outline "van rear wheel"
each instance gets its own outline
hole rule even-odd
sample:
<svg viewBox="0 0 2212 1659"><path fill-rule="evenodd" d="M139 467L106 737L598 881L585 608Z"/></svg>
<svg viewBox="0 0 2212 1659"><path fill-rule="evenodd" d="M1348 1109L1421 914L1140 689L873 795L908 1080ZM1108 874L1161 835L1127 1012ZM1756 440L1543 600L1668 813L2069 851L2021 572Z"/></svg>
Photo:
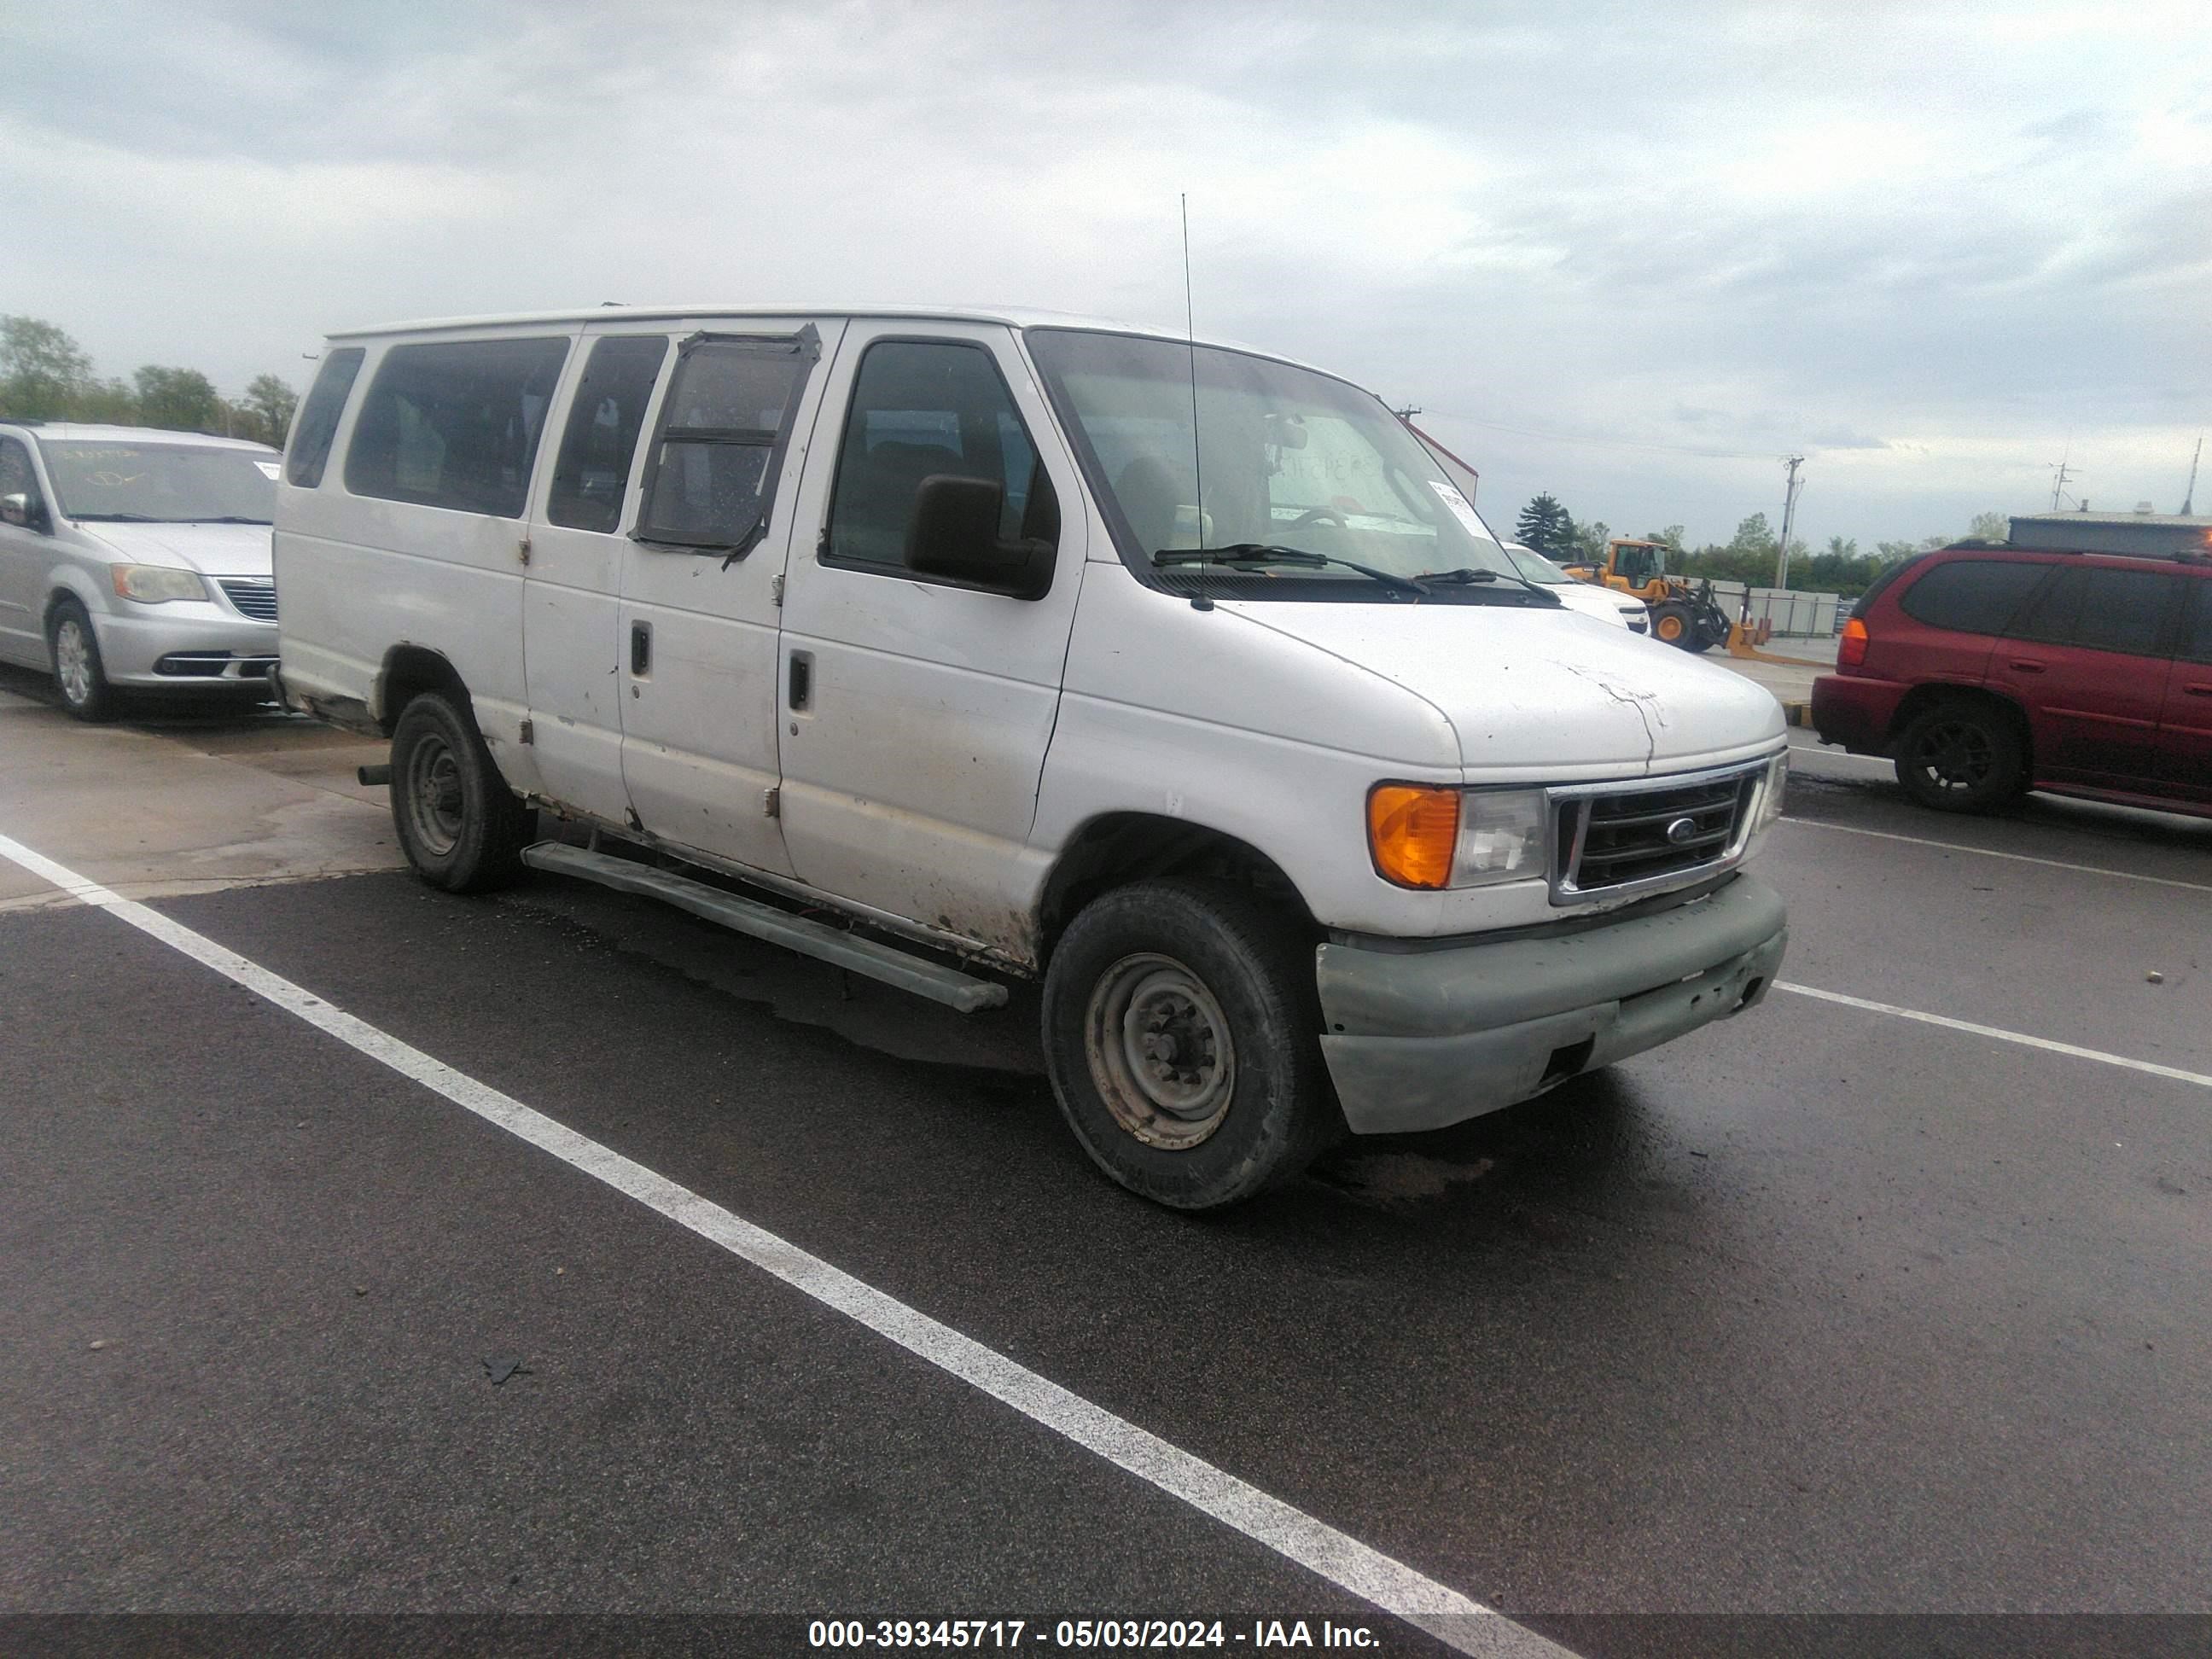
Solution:
<svg viewBox="0 0 2212 1659"><path fill-rule="evenodd" d="M522 871L520 852L534 838L535 814L508 789L473 721L455 700L443 693L422 693L406 703L393 732L390 787L392 817L404 851L418 876L433 885L454 893L487 890L511 883Z"/></svg>
<svg viewBox="0 0 2212 1659"><path fill-rule="evenodd" d="M1188 1212L1225 1208L1293 1177L1343 1132L1321 1051L1311 943L1250 890L1224 883L1173 879L1141 882L1105 894L1080 912L1059 941L1045 979L1042 1023L1048 1073L1063 1114L1086 1152L1110 1177L1143 1197Z"/></svg>

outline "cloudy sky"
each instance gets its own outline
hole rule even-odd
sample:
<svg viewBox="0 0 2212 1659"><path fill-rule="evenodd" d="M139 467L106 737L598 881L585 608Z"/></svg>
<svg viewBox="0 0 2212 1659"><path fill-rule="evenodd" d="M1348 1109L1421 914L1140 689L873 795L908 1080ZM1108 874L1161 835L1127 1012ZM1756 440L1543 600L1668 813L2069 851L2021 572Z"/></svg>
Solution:
<svg viewBox="0 0 2212 1659"><path fill-rule="evenodd" d="M2212 14L2206 5L1697 4L1117 3L520 3L495 0L125 4L11 5L0 93L0 308L60 323L113 375L149 361L202 367L231 393L265 368L301 385L323 331L374 320L618 301L998 301L1180 325L1183 299L1176 198L1188 193L1198 330L1320 362L1426 412L1422 422L1482 471L1481 505L1498 520L1542 489L1621 532L1684 523L1693 540L1724 539L1748 512L1778 519L1785 452L1808 456L1798 526L1816 544L1962 532L1974 512L2046 507L2063 453L2094 507L2178 507L2197 431L2212 422Z"/></svg>

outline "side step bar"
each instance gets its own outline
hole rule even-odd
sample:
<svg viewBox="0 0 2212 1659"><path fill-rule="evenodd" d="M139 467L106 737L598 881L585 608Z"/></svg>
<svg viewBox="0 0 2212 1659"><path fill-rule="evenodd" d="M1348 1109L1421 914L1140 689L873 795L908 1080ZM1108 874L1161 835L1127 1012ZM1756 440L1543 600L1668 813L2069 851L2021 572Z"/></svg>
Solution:
<svg viewBox="0 0 2212 1659"><path fill-rule="evenodd" d="M521 856L533 868L590 881L617 890L656 897L720 926L814 957L967 1013L1003 1006L1008 1000L1007 987L958 969L664 870L550 840L530 845Z"/></svg>

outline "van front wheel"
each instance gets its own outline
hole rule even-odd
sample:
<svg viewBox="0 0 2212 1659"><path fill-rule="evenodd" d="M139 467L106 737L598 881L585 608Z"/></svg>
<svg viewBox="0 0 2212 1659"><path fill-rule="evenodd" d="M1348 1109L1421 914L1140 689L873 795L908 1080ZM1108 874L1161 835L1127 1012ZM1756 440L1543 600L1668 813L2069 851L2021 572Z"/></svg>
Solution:
<svg viewBox="0 0 2212 1659"><path fill-rule="evenodd" d="M520 873L520 853L533 837L535 814L509 790L472 721L449 696L426 692L408 702L393 731L390 787L394 827L410 866L429 884L453 892L482 891L506 884Z"/></svg>
<svg viewBox="0 0 2212 1659"><path fill-rule="evenodd" d="M1194 1212L1231 1206L1292 1177L1341 1133L1342 1124L1322 1057L1311 944L1249 890L1224 883L1158 879L1112 890L1083 909L1061 937L1045 977L1042 1014L1044 1048L1054 1091L1073 1131L1096 1164L1131 1191L1170 1206Z"/></svg>

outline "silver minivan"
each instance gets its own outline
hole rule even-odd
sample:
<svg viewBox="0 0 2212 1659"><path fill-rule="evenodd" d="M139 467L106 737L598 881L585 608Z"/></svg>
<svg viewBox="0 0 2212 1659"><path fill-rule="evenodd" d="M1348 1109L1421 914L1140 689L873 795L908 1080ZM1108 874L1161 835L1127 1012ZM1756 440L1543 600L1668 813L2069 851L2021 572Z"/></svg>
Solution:
<svg viewBox="0 0 2212 1659"><path fill-rule="evenodd" d="M279 454L258 443L183 432L88 424L0 422L0 659L52 672L71 714L95 721L112 714L116 692L229 694L247 701L265 698L277 652L276 604L270 549Z"/></svg>

